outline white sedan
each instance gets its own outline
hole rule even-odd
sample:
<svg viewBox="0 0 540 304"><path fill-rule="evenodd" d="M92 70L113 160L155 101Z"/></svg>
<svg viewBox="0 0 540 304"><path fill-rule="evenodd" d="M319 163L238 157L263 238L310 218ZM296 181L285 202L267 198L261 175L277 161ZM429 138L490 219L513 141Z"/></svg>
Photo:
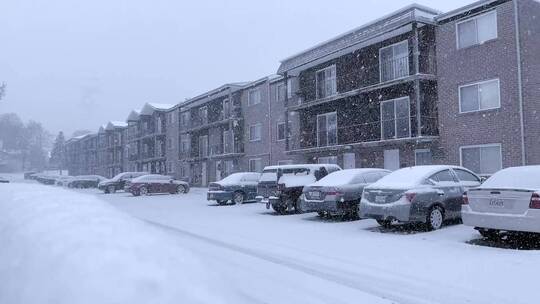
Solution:
<svg viewBox="0 0 540 304"><path fill-rule="evenodd" d="M540 233L540 166L527 166L504 169L496 173L483 183L480 187L470 190L464 194L464 204L462 208L462 219L464 224L475 228L485 237L496 238L501 231L510 232L519 232Z"/></svg>

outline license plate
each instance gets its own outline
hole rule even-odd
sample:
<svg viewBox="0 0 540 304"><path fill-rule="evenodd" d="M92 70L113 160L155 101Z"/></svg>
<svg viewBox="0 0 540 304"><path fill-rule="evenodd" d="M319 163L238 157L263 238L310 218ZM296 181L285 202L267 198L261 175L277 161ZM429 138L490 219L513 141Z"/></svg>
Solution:
<svg viewBox="0 0 540 304"><path fill-rule="evenodd" d="M505 204L504 200L500 199L491 199L489 205L490 207L499 209L500 208L505 208Z"/></svg>
<svg viewBox="0 0 540 304"><path fill-rule="evenodd" d="M385 203L386 201L386 196L376 196L375 201L377 203Z"/></svg>
<svg viewBox="0 0 540 304"><path fill-rule="evenodd" d="M320 198L320 192L314 191L313 192L309 192L310 197L317 199Z"/></svg>

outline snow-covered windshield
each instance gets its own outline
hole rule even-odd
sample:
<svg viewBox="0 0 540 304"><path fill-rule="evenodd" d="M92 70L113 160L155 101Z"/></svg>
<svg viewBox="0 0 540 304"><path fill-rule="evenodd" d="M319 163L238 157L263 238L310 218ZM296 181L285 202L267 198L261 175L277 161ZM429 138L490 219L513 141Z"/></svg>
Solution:
<svg viewBox="0 0 540 304"><path fill-rule="evenodd" d="M540 189L540 166L530 166L526 167L518 167L505 169L496 173L485 181L479 188L511 189L525 189L536 190Z"/></svg>
<svg viewBox="0 0 540 304"><path fill-rule="evenodd" d="M264 170L261 176L260 181L263 182L276 182L277 180L277 169L266 169L268 170Z"/></svg>
<svg viewBox="0 0 540 304"><path fill-rule="evenodd" d="M387 175L376 182L369 186L369 188L384 188L407 189L415 187L421 185L428 177L437 172L444 169L447 169L447 167L439 166L417 166L415 167L409 167L397 170Z"/></svg>
<svg viewBox="0 0 540 304"><path fill-rule="evenodd" d="M110 179L110 181L119 181L125 174L126 173L121 173L117 175Z"/></svg>
<svg viewBox="0 0 540 304"><path fill-rule="evenodd" d="M219 181L220 184L232 184L239 183L244 175L243 173L234 173Z"/></svg>
<svg viewBox="0 0 540 304"><path fill-rule="evenodd" d="M362 175L364 171L360 170L341 170L332 173L323 178L319 181L313 185L320 186L326 186L345 185L353 183L357 178Z"/></svg>

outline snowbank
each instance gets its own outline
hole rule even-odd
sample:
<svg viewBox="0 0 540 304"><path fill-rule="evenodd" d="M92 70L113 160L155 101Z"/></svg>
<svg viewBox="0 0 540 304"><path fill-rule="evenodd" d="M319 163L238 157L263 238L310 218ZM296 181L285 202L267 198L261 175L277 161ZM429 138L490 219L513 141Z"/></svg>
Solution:
<svg viewBox="0 0 540 304"><path fill-rule="evenodd" d="M0 302L13 304L52 303L58 304L70 303L227 303L225 288L220 288L222 281L205 268L194 255L183 248L175 236L156 227L128 216L95 197L52 187L29 184L0 185L0 292Z"/></svg>

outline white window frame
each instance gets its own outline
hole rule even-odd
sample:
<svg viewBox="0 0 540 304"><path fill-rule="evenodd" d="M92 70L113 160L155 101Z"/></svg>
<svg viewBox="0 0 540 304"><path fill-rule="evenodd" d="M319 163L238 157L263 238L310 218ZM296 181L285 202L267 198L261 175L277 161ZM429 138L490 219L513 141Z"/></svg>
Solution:
<svg viewBox="0 0 540 304"><path fill-rule="evenodd" d="M280 142L285 141L287 137L286 130L286 123L284 122L278 122L276 126L276 141ZM283 125L284 127L284 137L280 139L279 134L280 133L279 130L280 125Z"/></svg>
<svg viewBox="0 0 540 304"><path fill-rule="evenodd" d="M276 93L275 101L278 102L285 102L285 101L287 97L287 90L285 82L278 82L280 83L276 84L276 90L275 95ZM282 100L280 100L279 95L281 90L282 90L284 94Z"/></svg>
<svg viewBox="0 0 540 304"><path fill-rule="evenodd" d="M499 109L501 106L501 97L500 80L499 78L496 78L492 79L470 83L458 86L459 111L461 113L468 113L486 111L495 109ZM474 86L478 86L486 83L490 83L491 82L497 82L498 92L498 106L489 108L480 108L481 104L480 96L478 96L479 105L479 109L477 110L465 111L462 110L462 98L461 89L464 88ZM480 95L480 90L477 90L477 94Z"/></svg>
<svg viewBox="0 0 540 304"><path fill-rule="evenodd" d="M253 159L249 159L248 162L249 171L252 172L258 172L262 171L263 167L262 160L262 158L251 158ZM258 171L254 171L254 168L252 168L252 162L256 162L256 161L260 162L261 167L260 169L262 170Z"/></svg>
<svg viewBox="0 0 540 304"><path fill-rule="evenodd" d="M257 142L262 140L262 123L258 123L256 124L250 125L248 131L248 138L250 142ZM259 127L260 129L260 130L258 138L253 138L252 140L252 128Z"/></svg>
<svg viewBox="0 0 540 304"><path fill-rule="evenodd" d="M248 106L253 106L261 103L261 100L262 96L260 88L255 88L248 90ZM256 101L254 102L252 99L252 93L254 93L257 92L258 97Z"/></svg>
<svg viewBox="0 0 540 304"><path fill-rule="evenodd" d="M498 18L496 9L492 10L492 11L477 15L467 19L461 20L455 24L455 31L456 47L458 50L480 45L481 45L489 41L495 40L498 39L498 27L499 29L498 22ZM478 19L486 16L490 14L494 14L495 15L496 35L495 37L484 41L479 41L478 38L478 32L477 19ZM477 42L476 43L469 46L461 47L459 44L459 25L470 21L475 19L476 31L475 33Z"/></svg>
<svg viewBox="0 0 540 304"><path fill-rule="evenodd" d="M410 99L407 95L407 97L403 97L397 98L381 101L380 106L380 120L381 136L381 140L388 140L399 139L410 138L412 137L411 122L411 112L410 114L411 108ZM407 137L397 137L397 122L396 109L396 105L395 101L400 100L401 100L406 98L409 106L408 119L408 127L409 133ZM389 102L394 102L394 130L395 136L394 138L390 138L388 139L384 138L384 131L383 110L383 104Z"/></svg>
<svg viewBox="0 0 540 304"><path fill-rule="evenodd" d="M316 87L316 99L328 98L329 97L337 95L338 92L337 87L337 72L336 65L334 64L319 70L318 69L315 73ZM319 96L319 85L318 74L323 72L326 74L327 69L328 70L332 70L333 68L335 77L330 79L331 82L333 79L334 84L333 86L334 88L334 92L332 92L328 95L324 96L323 97ZM325 76L325 84L327 80L328 81Z"/></svg>
<svg viewBox="0 0 540 304"><path fill-rule="evenodd" d="M201 120L201 124L208 124L208 108L207 106L203 106L203 107L198 108L199 119ZM200 114L203 112L205 113L205 115L204 117Z"/></svg>
<svg viewBox="0 0 540 304"><path fill-rule="evenodd" d="M499 166L502 170L503 166L503 157L502 144L498 143L493 143L495 144L484 144L478 145L460 146L459 148L460 166L464 167L463 166L463 149L465 149L480 148L478 149L485 148L498 147L500 152L500 161ZM479 175L489 175L494 173L474 172L475 173ZM480 164L482 160L480 158ZM481 157L481 152L480 155ZM481 163L480 166L481 168Z"/></svg>
<svg viewBox="0 0 540 304"><path fill-rule="evenodd" d="M338 139L338 135L339 123L337 119L337 111L332 111L334 112L330 112L322 114L317 115L316 120L316 127L317 135L316 133L317 141L317 147L330 147L333 146L338 145L339 141ZM336 143L331 145L328 142L328 137L329 133L328 122L329 121L328 116L332 116L330 115L336 115L336 128L335 133L336 131ZM319 133L320 135L319 125L318 121L320 116L326 116L326 135L327 141L326 145L322 146L321 146L320 142Z"/></svg>
<svg viewBox="0 0 540 304"><path fill-rule="evenodd" d="M381 83L393 81L405 78L410 76L410 68L411 68L409 63L407 60L407 75L400 77L394 77L391 79L387 80L383 80L383 71L381 62L382 58L381 54L383 50L390 48L392 48L392 49L396 46L402 44L406 44L407 48L408 51L409 49L409 44L408 40L404 40L399 42L383 47L379 49L379 80ZM392 60L396 59L394 51L392 53ZM407 54L407 58L411 57L410 56L409 51ZM394 73L395 75L395 71L394 69Z"/></svg>
<svg viewBox="0 0 540 304"><path fill-rule="evenodd" d="M420 153L424 153L429 152L431 154L432 158L433 161L433 151L432 153L431 149L416 149L414 150L415 158L415 166L418 166L418 161L417 154Z"/></svg>

